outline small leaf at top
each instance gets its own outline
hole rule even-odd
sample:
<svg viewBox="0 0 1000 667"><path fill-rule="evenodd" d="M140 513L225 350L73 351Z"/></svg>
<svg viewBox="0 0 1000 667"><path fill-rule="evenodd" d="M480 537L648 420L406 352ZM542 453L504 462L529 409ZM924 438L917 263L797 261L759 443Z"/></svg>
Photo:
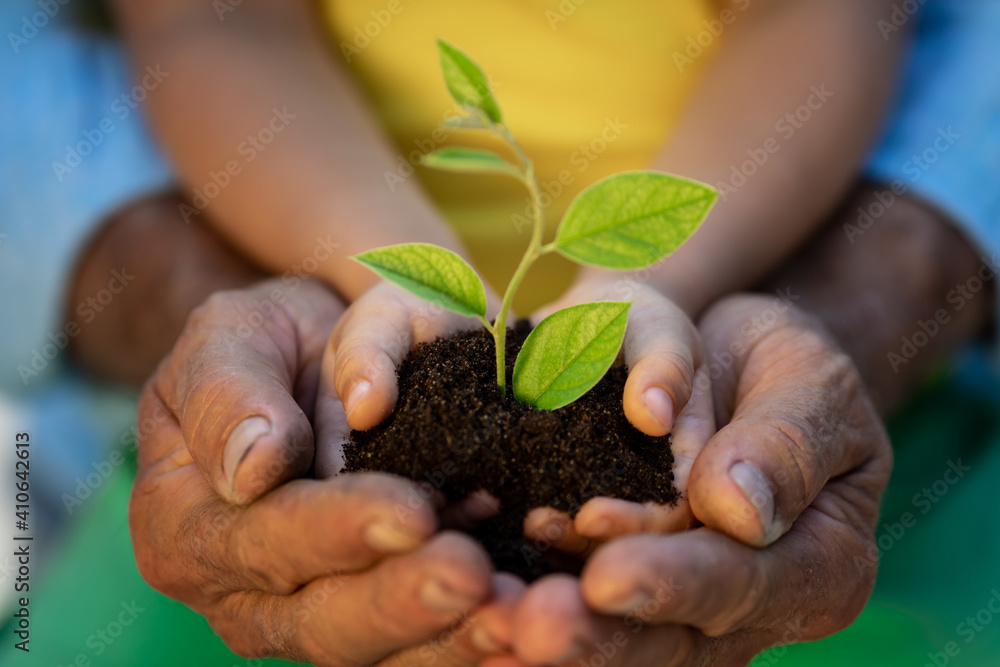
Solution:
<svg viewBox="0 0 1000 667"><path fill-rule="evenodd" d="M719 195L713 187L691 180L655 171L636 171L614 175L597 182L580 193L570 205L558 229L554 245L560 253L580 263L615 269L633 269L650 265L671 253L690 237L705 218Z"/></svg>
<svg viewBox="0 0 1000 667"><path fill-rule="evenodd" d="M496 153L485 149L461 147L446 147L423 156L422 163L426 166L439 169L466 172L483 172L502 173L522 179L523 177L519 168L506 160Z"/></svg>
<svg viewBox="0 0 1000 667"><path fill-rule="evenodd" d="M426 300L462 315L477 317L486 317L486 296L483 284L475 272L463 258L451 251L433 244L419 243L408 243L377 248L352 257L386 279Z"/></svg>
<svg viewBox="0 0 1000 667"><path fill-rule="evenodd" d="M494 123L501 123L501 112L489 86L488 81L479 66L464 53L440 38L437 42L442 70L447 88L457 103L466 108L483 112Z"/></svg>
<svg viewBox="0 0 1000 667"><path fill-rule="evenodd" d="M557 311L544 319L528 336L517 358L513 373L513 391L516 399L541 409L554 410L575 401L598 383L615 361L624 339L631 303L611 301L581 304Z"/></svg>

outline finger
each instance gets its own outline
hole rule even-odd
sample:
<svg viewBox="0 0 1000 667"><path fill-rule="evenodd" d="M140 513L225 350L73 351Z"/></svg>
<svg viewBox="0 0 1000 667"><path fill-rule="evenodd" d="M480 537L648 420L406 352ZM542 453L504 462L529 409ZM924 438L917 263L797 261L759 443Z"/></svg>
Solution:
<svg viewBox="0 0 1000 667"><path fill-rule="evenodd" d="M569 517L568 513L548 507L532 509L525 518L523 528L525 537L535 541L535 548L540 551L547 551L550 547L564 554L580 558L586 558L599 544L579 534L575 527L574 520Z"/></svg>
<svg viewBox="0 0 1000 667"><path fill-rule="evenodd" d="M623 398L625 415L635 427L648 435L661 436L671 431L674 419L685 406L691 395L695 372L701 364L702 348L699 335L686 313L659 292L647 286L635 285L633 291L635 296L623 347L624 360L630 371ZM559 308L587 301L622 298L611 281L596 279L579 283L557 302L541 309L532 317L535 322Z"/></svg>
<svg viewBox="0 0 1000 667"><path fill-rule="evenodd" d="M664 436L672 430L676 416L683 410L691 396L696 368L700 367L702 355L700 339L693 325L684 312L663 296L650 290L642 290L634 303L623 347L625 364L630 369L623 399L625 415L638 430L652 436Z"/></svg>
<svg viewBox="0 0 1000 667"><path fill-rule="evenodd" d="M697 645L696 634L682 625L655 627L647 625L639 618L593 614L587 606L576 579L566 575L551 575L536 582L524 595L518 605L515 618L515 655L523 664L532 665L593 664L591 660L601 655L601 663L606 665L653 664L669 666L689 664Z"/></svg>
<svg viewBox="0 0 1000 667"><path fill-rule="evenodd" d="M806 329L789 327L760 341L748 356L741 372L735 413L731 422L711 439L692 467L689 494L693 512L699 520L750 545L764 546L778 539L831 479L861 466L888 447L886 436L873 407L865 395L858 373L846 355L834 351L822 336Z"/></svg>
<svg viewBox="0 0 1000 667"><path fill-rule="evenodd" d="M379 473L358 473L327 480L301 480L290 482L249 507L234 523L220 541L221 553L213 553L211 557L242 574L243 586L286 596L314 578L332 570L351 572L367 568L385 555L411 552L431 537L437 526L432 504L423 500L415 485L401 478ZM304 542L302 535L314 535Z"/></svg>
<svg viewBox="0 0 1000 667"><path fill-rule="evenodd" d="M460 502L449 504L440 512L441 525L446 528L451 529L468 531L487 519L494 517L500 512L500 501L485 491L480 490L471 494Z"/></svg>
<svg viewBox="0 0 1000 667"><path fill-rule="evenodd" d="M467 666L471 667L477 665L490 656L499 655L510 649L513 633L513 619L515 607L526 587L522 581L512 575L501 573L493 576L492 594L488 602L477 609L469 616L460 616L452 625L429 642L417 647L407 649L393 655L379 663L379 667L408 667L422 665Z"/></svg>
<svg viewBox="0 0 1000 667"><path fill-rule="evenodd" d="M483 656L510 651L514 640L514 616L517 605L527 589L525 583L516 576L506 573L494 574L493 598L489 604L477 612L472 634L471 641Z"/></svg>
<svg viewBox="0 0 1000 667"><path fill-rule="evenodd" d="M393 410L398 394L396 369L415 345L475 324L472 318L462 317L426 302L387 283L380 283L355 302L338 324L331 338L323 363L321 398L323 404L336 399L343 403L347 421L352 428L367 430L381 422Z"/></svg>
<svg viewBox="0 0 1000 667"><path fill-rule="evenodd" d="M300 480L287 483L246 508L232 506L217 498L189 456L177 423L165 417L156 425L157 399L150 390L144 393L139 410L152 431L140 426L140 467L130 503L130 523L137 560L144 575L159 590L168 590L188 604L207 604L232 589L245 588L285 594L329 570L352 571L367 568L384 556L414 550L436 530L435 510L415 484L398 477L375 473L345 475L333 480Z"/></svg>
<svg viewBox="0 0 1000 667"><path fill-rule="evenodd" d="M457 620L487 600L491 590L491 571L488 557L479 545L466 536L454 533L441 533L415 552L387 559L371 570L350 576L334 575L315 580L289 597L269 598L258 593L236 593L225 600L216 618L227 618L226 627L213 626L224 638L237 634L251 637L242 645L230 647L244 655L281 655L312 664L365 665L377 662L396 652L437 638ZM234 633L230 626L236 624L252 628L254 632Z"/></svg>
<svg viewBox="0 0 1000 667"><path fill-rule="evenodd" d="M642 532L668 533L691 528L695 521L688 499L688 485L690 472L694 462L708 440L715 432L714 414L708 369L703 365L696 373L692 397L675 421L671 443L673 462L674 485L681 496L675 505L667 506L654 503L637 503L611 498L595 498L585 503L574 520L575 533L590 540L605 541L627 534Z"/></svg>
<svg viewBox="0 0 1000 667"><path fill-rule="evenodd" d="M693 519L688 504L682 500L675 506L663 505L653 502L639 503L613 498L593 498L585 504L575 519L576 532L595 543L605 542L620 536L642 532L667 533L685 530L691 527Z"/></svg>
<svg viewBox="0 0 1000 667"><path fill-rule="evenodd" d="M193 313L173 352L153 377L152 386L172 414L177 417L191 455L218 494L233 503L245 504L288 479L303 475L313 459L313 437L309 419L300 405L313 405L318 367L324 341L343 307L325 288L305 281L291 294L277 281L268 281L248 290L217 293Z"/></svg>
<svg viewBox="0 0 1000 667"><path fill-rule="evenodd" d="M868 572L859 571L851 555L865 553L871 538L839 517L810 508L800 521L783 539L766 549L751 548L708 528L665 536L643 535L628 536L607 544L595 553L581 574L581 591L589 607L600 613L624 615L651 624L679 623L692 625L709 636L716 637L753 627L765 640L769 626L781 626L772 642L785 631L785 619L796 618L802 622L795 637L785 637L783 643L819 638L848 625L862 609L874 582L874 567Z"/></svg>

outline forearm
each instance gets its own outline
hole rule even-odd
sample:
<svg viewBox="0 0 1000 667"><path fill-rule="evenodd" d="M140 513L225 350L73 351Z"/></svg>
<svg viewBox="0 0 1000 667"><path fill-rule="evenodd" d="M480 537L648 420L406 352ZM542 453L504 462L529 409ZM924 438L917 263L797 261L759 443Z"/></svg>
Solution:
<svg viewBox="0 0 1000 667"><path fill-rule="evenodd" d="M246 0L221 22L210 2L157 3L152 0L118 0L119 10L137 69L154 62L170 75L150 96L146 104L153 126L188 188L205 192L212 173L226 172L228 163L239 169L225 187L207 187L214 195L208 206L214 225L237 247L269 269L281 272L312 256L321 238L338 244L338 261L369 247L420 240L459 250L459 243L413 181L388 186L385 173L395 173L397 157L379 131L348 76L327 49L313 4L300 0L284 3ZM345 297L354 298L375 282L373 276L352 261L322 262L316 274L334 285Z"/></svg>
<svg viewBox="0 0 1000 667"><path fill-rule="evenodd" d="M790 294L795 303L817 314L856 363L882 413L895 407L950 350L982 333L995 312L994 281L981 279L988 266L966 239L940 213L911 196L900 196L879 220L860 235L847 235L848 224L856 224L858 206L866 209L876 200L873 193L889 189L885 186L865 184L848 201L840 215L787 264L766 281L766 288Z"/></svg>
<svg viewBox="0 0 1000 667"><path fill-rule="evenodd" d="M653 272L651 282L694 317L719 297L751 285L776 266L818 228L849 187L880 123L892 87L898 54L906 40L897 37L885 42L874 24L889 3L882 0L777 0L769 2L731 3L735 19L722 36L720 51L706 68L668 144L653 162L653 168L704 181L723 191L713 211L697 233Z"/></svg>
<svg viewBox="0 0 1000 667"><path fill-rule="evenodd" d="M215 291L243 287L263 278L263 274L240 257L216 236L198 224L186 225L178 210L180 200L174 195L165 194L134 203L109 219L78 261L70 291L68 319L79 325L79 335L71 339L71 353L75 361L87 371L110 380L138 387L173 346L192 310ZM109 302L101 295L108 292L108 280L115 271L123 276L118 292Z"/></svg>

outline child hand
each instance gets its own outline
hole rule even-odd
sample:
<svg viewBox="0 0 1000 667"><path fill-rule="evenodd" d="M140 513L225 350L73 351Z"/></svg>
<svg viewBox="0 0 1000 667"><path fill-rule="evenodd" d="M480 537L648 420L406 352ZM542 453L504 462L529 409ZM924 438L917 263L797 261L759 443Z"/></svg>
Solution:
<svg viewBox="0 0 1000 667"><path fill-rule="evenodd" d="M462 316L428 302L383 280L364 294L351 305L337 323L327 345L322 362L316 415L317 431L316 474L323 478L337 474L344 465L342 446L352 429L367 430L382 422L392 411L398 396L396 369L417 344L481 325L476 319ZM488 292L488 301L496 311L499 300Z"/></svg>
<svg viewBox="0 0 1000 667"><path fill-rule="evenodd" d="M629 370L623 398L624 414L637 429L653 437L672 433L671 451L674 457L674 485L682 496L676 506L665 506L654 503L641 504L612 498L595 498L585 503L573 520L563 513L547 508L536 509L526 518L525 531L529 537L548 538L555 549L584 556L598 543L626 534L638 532L673 532L686 529L694 522L687 496L688 479L695 458L715 431L715 424L710 381L702 365L703 347L697 330L685 313L671 301L650 286L637 286L628 296L634 300L623 347L624 361ZM614 284L599 279L576 285L560 302L546 307L535 320L557 309L588 301L623 299Z"/></svg>

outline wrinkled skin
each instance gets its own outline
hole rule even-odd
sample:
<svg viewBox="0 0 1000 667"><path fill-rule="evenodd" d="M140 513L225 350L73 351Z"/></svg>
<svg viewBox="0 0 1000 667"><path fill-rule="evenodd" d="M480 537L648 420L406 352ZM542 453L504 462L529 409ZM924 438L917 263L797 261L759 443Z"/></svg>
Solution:
<svg viewBox="0 0 1000 667"><path fill-rule="evenodd" d="M248 290L215 295L193 316L178 344L143 391L139 419L139 471L130 506L130 523L139 571L155 588L201 612L232 649L244 656L272 655L321 665L402 664L561 664L615 645L609 664L742 665L766 645L823 637L850 624L869 596L876 572L856 569L853 558L871 549L880 495L888 479L891 457L881 422L862 391L856 371L814 320L790 308L778 313L771 297L737 296L716 304L701 325L707 364L740 340L745 347L711 384L719 429L691 464L688 492L690 510L706 527L684 533L627 535L656 525L656 509L626 503L604 509L622 537L597 548L578 581L563 574L542 579L529 588L511 576L493 573L485 552L465 535L440 531L434 496L407 480L372 473L306 479L315 451L311 418L326 341L343 308L324 288L305 282L263 318L250 317L281 283L271 280ZM234 474L227 473L226 444L247 418L256 437ZM727 473L734 462L750 463L767 481L750 500ZM319 446L336 447L336 426L318 435ZM761 321L754 341L744 323Z"/></svg>

